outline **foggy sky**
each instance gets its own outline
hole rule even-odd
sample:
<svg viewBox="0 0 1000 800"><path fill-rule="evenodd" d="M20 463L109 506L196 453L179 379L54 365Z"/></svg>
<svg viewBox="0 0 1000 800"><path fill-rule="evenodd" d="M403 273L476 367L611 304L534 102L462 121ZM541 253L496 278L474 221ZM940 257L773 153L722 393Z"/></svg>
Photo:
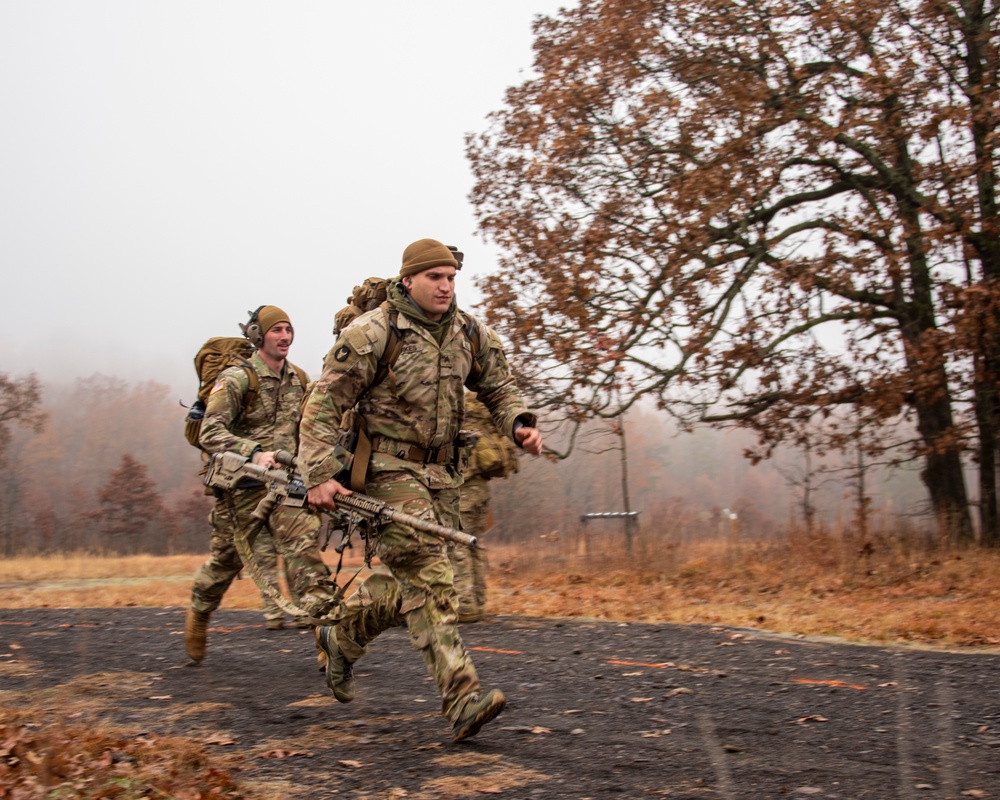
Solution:
<svg viewBox="0 0 1000 800"><path fill-rule="evenodd" d="M471 279L494 269L497 253L477 238L468 195L473 181L464 154L464 135L484 128L486 114L502 106L504 90L531 75L531 22L537 14L553 15L566 0L327 2L185 2L0 0L0 261L7 318L0 326L0 373L37 372L43 380L61 382L99 372L135 381L153 379L178 387L194 386L193 354L210 335L236 335L249 310L270 302L289 312L297 332L290 358L316 377L332 339L333 318L354 285L370 275L395 275L406 243L428 236L459 246L467 255L458 283L459 302L468 309L477 299Z"/></svg>

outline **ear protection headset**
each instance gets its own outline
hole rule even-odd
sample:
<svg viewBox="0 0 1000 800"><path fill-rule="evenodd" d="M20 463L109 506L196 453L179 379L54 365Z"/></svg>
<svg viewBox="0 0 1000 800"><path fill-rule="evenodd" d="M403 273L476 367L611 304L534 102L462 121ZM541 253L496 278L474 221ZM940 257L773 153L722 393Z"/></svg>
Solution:
<svg viewBox="0 0 1000 800"><path fill-rule="evenodd" d="M259 312L265 307L262 305L255 310L249 313L250 317L247 324L240 323L239 326L245 337L258 349L262 346L264 338L264 332L261 328L259 320Z"/></svg>

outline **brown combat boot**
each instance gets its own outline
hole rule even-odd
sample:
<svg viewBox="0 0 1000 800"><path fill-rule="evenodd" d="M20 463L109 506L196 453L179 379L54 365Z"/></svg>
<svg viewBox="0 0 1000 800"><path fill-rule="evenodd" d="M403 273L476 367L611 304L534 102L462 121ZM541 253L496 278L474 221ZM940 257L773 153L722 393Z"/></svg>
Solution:
<svg viewBox="0 0 1000 800"><path fill-rule="evenodd" d="M185 626L185 640L186 652L193 661L200 662L205 657L206 649L207 626L210 613L199 611L190 606L187 611Z"/></svg>
<svg viewBox="0 0 1000 800"><path fill-rule="evenodd" d="M497 717L504 709L506 705L506 698L500 690L492 690L484 695L476 694L469 698L464 707L453 724L453 742L458 742L476 735L484 725Z"/></svg>
<svg viewBox="0 0 1000 800"><path fill-rule="evenodd" d="M355 698L355 682L353 674L353 662L347 659L336 642L335 627L331 626L318 626L316 636L318 647L326 657L325 667L326 683L334 697L341 703L349 703Z"/></svg>

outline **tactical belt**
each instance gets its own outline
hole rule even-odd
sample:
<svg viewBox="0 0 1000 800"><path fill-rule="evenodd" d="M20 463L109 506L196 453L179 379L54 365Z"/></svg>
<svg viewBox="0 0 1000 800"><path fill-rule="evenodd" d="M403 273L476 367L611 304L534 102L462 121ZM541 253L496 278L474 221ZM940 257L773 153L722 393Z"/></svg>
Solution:
<svg viewBox="0 0 1000 800"><path fill-rule="evenodd" d="M425 448L415 444L404 442L381 436L374 436L371 440L372 451L387 454L405 460L426 464L447 464L453 462L455 453L454 444L450 442L439 447Z"/></svg>

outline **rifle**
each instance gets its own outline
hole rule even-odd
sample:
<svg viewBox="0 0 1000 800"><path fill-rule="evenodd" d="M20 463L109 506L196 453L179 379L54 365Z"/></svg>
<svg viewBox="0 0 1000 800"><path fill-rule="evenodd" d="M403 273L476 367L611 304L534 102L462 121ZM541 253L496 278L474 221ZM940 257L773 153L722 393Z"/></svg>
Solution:
<svg viewBox="0 0 1000 800"><path fill-rule="evenodd" d="M216 489L233 489L245 477L261 481L267 489L267 494L258 504L251 516L258 522L250 531L236 533L234 544L251 576L261 591L271 598L281 609L295 617L312 620L316 624L334 624L338 619L335 610L320 616L311 614L288 601L260 570L252 550L253 543L274 508L279 502L294 507L308 508L307 491L299 475L294 472L295 458L286 451L277 451L274 458L287 468L263 467L236 453L229 452L213 454L210 459L204 481L206 485ZM477 547L477 537L402 512L383 501L355 492L351 496L337 496L338 511L323 511L344 533L341 543L335 549L340 555L350 544L351 531L359 520L363 530L376 530L387 521L393 521L469 547ZM336 585L336 598L341 599L358 572L342 587ZM369 563L370 557L366 548L365 564Z"/></svg>
<svg viewBox="0 0 1000 800"><path fill-rule="evenodd" d="M299 475L291 470L295 467L295 457L286 451L276 451L275 459L289 468L263 467L236 453L228 452L214 454L210 460L205 478L206 485L216 488L234 489L241 479L247 477L263 482L269 492L252 514L256 519L265 520L277 502L294 507L308 507L307 491ZM353 515L377 524L392 521L468 547L478 547L478 542L475 536L402 512L386 502L354 491L351 495L337 495L336 504Z"/></svg>

